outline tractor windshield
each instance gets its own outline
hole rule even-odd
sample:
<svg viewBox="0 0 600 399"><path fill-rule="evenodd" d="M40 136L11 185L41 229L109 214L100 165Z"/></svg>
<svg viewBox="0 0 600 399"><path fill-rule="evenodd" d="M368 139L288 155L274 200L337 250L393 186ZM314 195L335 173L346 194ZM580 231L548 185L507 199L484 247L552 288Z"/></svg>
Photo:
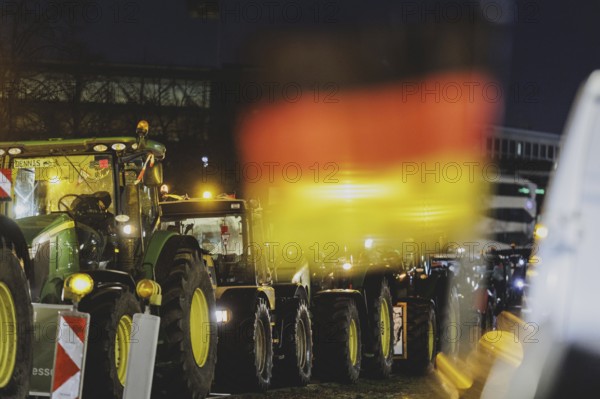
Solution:
<svg viewBox="0 0 600 399"><path fill-rule="evenodd" d="M163 223L163 229L174 230L186 235L191 235L195 237L201 245L202 248L216 258L220 255L242 255L244 251L243 235L242 228L242 217L239 215L226 215L228 216L211 217L189 218L174 222L167 222Z"/></svg>
<svg viewBox="0 0 600 399"><path fill-rule="evenodd" d="M205 252L211 256L216 270L218 285L233 285L256 284L255 270L252 262L249 261L245 235L246 230L244 227L245 219L240 215L231 214L217 217L194 217L179 219L175 221L163 220L162 229L171 230L195 237Z"/></svg>
<svg viewBox="0 0 600 399"><path fill-rule="evenodd" d="M103 202L107 210L114 213L114 179L112 159L111 155L103 154L90 154L88 155L58 156L23 158L14 158L11 163L12 196L13 200L12 209L13 214L16 219L32 216L42 215L60 211L68 211L73 201L78 197L103 192L106 196Z"/></svg>

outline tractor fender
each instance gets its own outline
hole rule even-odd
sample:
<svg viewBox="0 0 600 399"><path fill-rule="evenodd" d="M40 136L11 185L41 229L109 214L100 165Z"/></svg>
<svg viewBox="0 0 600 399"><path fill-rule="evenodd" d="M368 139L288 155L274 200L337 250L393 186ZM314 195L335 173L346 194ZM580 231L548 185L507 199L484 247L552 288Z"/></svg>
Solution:
<svg viewBox="0 0 600 399"><path fill-rule="evenodd" d="M7 245L13 244L16 255L21 261L22 259L25 274L29 281L34 281L34 270L29 255L28 247L24 236L18 225L12 220L5 216L0 215L0 239L3 239Z"/></svg>
<svg viewBox="0 0 600 399"><path fill-rule="evenodd" d="M168 269L178 249L182 247L187 247L197 251L200 255L201 251L198 242L191 236L183 236L175 232L161 230L154 233L148 245L146 253L143 260L143 278L153 279L157 281L163 281L167 274Z"/></svg>
<svg viewBox="0 0 600 399"><path fill-rule="evenodd" d="M278 301L281 299L283 300L291 298L299 298L308 301L308 295L305 287L300 284L296 283L283 283L281 284L274 284L273 287L275 291L275 295Z"/></svg>
<svg viewBox="0 0 600 399"><path fill-rule="evenodd" d="M311 307L318 307L321 301L336 297L345 297L353 300L355 303L359 313L360 322L362 331L368 331L368 315L365 297L361 291L350 289L329 289L327 290L318 291L313 297Z"/></svg>
<svg viewBox="0 0 600 399"><path fill-rule="evenodd" d="M286 283L282 284L275 284L273 287L275 291L276 303L275 319L278 330L282 328L285 324L290 322L289 318L294 317L295 318L298 301L302 301L308 304L308 295L305 288L301 284L293 283Z"/></svg>

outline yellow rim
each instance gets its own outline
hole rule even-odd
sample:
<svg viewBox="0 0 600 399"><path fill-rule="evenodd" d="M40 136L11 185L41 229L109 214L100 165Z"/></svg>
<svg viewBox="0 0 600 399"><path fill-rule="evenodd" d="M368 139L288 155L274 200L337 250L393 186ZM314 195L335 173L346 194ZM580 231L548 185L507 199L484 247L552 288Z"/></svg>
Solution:
<svg viewBox="0 0 600 399"><path fill-rule="evenodd" d="M350 323L349 334L349 344L350 360L352 365L355 366L358 361L358 333L356 324L353 318Z"/></svg>
<svg viewBox="0 0 600 399"><path fill-rule="evenodd" d="M121 384L125 385L128 358L130 347L130 338L132 327L132 318L128 315L123 315L119 321L117 331L115 342L115 362L118 378Z"/></svg>
<svg viewBox="0 0 600 399"><path fill-rule="evenodd" d="M428 344L429 360L433 360L434 344L434 340L435 342L434 335L434 331L433 322L429 319L428 326Z"/></svg>
<svg viewBox="0 0 600 399"><path fill-rule="evenodd" d="M17 340L16 325L16 311L10 289L5 283L0 282L0 388L4 388L10 381L14 370L16 359Z"/></svg>
<svg viewBox="0 0 600 399"><path fill-rule="evenodd" d="M381 322L380 327L381 331L382 349L383 356L387 358L390 352L391 325L389 317L389 309L387 301L384 298L381 302L380 318Z"/></svg>
<svg viewBox="0 0 600 399"><path fill-rule="evenodd" d="M261 320L257 320L255 330L256 335L255 344L255 348L256 358L255 360L256 368L259 374L262 375L265 369L267 362L267 342L265 333L264 329L264 325Z"/></svg>
<svg viewBox="0 0 600 399"><path fill-rule="evenodd" d="M204 328L209 326L210 324L208 304L204 293L198 287L194 292L192 299L190 313L190 336L192 347L193 356L198 367L203 367L207 361L210 345L210 334L206 334Z"/></svg>

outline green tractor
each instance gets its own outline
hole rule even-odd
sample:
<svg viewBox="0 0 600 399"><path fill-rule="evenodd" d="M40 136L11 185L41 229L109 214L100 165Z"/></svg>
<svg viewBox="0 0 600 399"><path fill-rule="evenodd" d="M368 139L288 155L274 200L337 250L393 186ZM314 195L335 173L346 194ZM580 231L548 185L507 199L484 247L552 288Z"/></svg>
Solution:
<svg viewBox="0 0 600 399"><path fill-rule="evenodd" d="M394 365L411 373L422 374L431 368L437 352L448 347L441 336L448 328L457 328L456 318L449 315L448 287L452 279L449 270L439 270L422 261L418 253L403 253L386 245L378 245L374 239L368 238L353 249L347 246L341 247L332 242L320 252L313 251L314 259L293 263L279 260L276 269L278 281L293 281L300 276L310 287L310 309L313 314L315 375L319 380L346 383L354 383L362 375L372 378L386 378L391 374ZM311 273L299 273L308 269Z"/></svg>
<svg viewBox="0 0 600 399"><path fill-rule="evenodd" d="M159 187L162 183L162 160L165 155L165 146L147 139L148 124L143 120L137 127L137 137L116 137L0 143L0 168L5 178L2 182L3 200L0 204L0 213L12 219L2 218L2 267L0 273L0 300L7 312L0 312L2 319L24 321L23 329L31 326L31 302L38 317L47 309L66 308L59 305L74 305L81 311L91 315L82 395L89 399L122 398L126 379L128 353L138 327L133 324L133 314L141 312L147 288L136 291L136 287L148 287L148 281L157 282L162 289L162 306L150 306L151 311L161 317L161 323L153 384L155 394L180 398L202 398L208 393L213 378L217 347L214 291L197 241L172 232L160 230ZM20 331L0 353L0 389L10 390L27 378L26 368L30 367L31 336ZM48 394L55 343L44 335L36 339L30 391ZM22 271L15 267L23 265L30 287L31 301L23 290ZM51 317L35 323L56 323L56 319ZM12 366L22 371L10 379ZM51 329L52 325L40 325L42 332Z"/></svg>
<svg viewBox="0 0 600 399"><path fill-rule="evenodd" d="M28 394L32 365L32 352L33 334L32 321L33 315L27 277L31 272L31 267L26 246L22 245L23 239L21 232L12 221L4 216L0 216L0 397L23 398ZM5 181L1 181L2 187L6 186Z"/></svg>
<svg viewBox="0 0 600 399"><path fill-rule="evenodd" d="M194 237L200 244L216 290L217 317L219 341L216 374L216 387L227 392L254 391L265 391L270 385L301 386L308 384L312 371L312 337L311 320L308 308L308 287L296 282L274 284L272 272L272 255L264 233L261 208L257 202L224 197L215 199L194 199L161 202L163 229Z"/></svg>

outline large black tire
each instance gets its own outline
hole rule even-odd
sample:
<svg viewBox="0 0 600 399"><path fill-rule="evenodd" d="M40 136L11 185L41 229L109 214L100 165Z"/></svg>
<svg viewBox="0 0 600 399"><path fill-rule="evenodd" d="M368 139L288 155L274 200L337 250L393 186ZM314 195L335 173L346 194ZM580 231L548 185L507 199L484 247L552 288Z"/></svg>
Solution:
<svg viewBox="0 0 600 399"><path fill-rule="evenodd" d="M461 313L458 289L454 284L448 291L448 297L442 310L441 308L441 317L439 331L439 345L438 350L442 352L447 356L454 357L458 356L464 343L464 339L470 335L470 331L462 331L463 327L461 323Z"/></svg>
<svg viewBox="0 0 600 399"><path fill-rule="evenodd" d="M276 358L274 365L273 378L277 385L288 386L306 386L310 381L312 370L313 351L312 344L312 325L309 312L305 301L298 298L292 298L285 303L281 312L283 316L284 323L281 340L282 340L282 347L280 355L281 359Z"/></svg>
<svg viewBox="0 0 600 399"><path fill-rule="evenodd" d="M258 299L252 315L243 319L240 323L235 325L234 331L228 331L219 335L218 356L218 361L216 369L216 380L218 388L226 392L264 392L269 388L272 379L273 357L273 348L271 320L269 309L264 299Z"/></svg>
<svg viewBox="0 0 600 399"><path fill-rule="evenodd" d="M407 313L407 358L402 365L405 370L412 374L421 375L427 372L431 369L437 350L437 330L435 309L432 304L425 302L408 302Z"/></svg>
<svg viewBox="0 0 600 399"><path fill-rule="evenodd" d="M90 325L85 370L83 396L87 399L121 399L123 394L129 347L133 314L141 312L140 305L135 296L127 291L113 293L112 292L84 298L79 305L79 311L90 313Z"/></svg>
<svg viewBox="0 0 600 399"><path fill-rule="evenodd" d="M161 343L158 349L153 389L156 396L186 399L205 398L209 392L214 375L217 345L217 329L215 311L215 296L209 275L196 253L185 248L181 248L177 252L172 265L163 281L160 282L163 292L161 311Z"/></svg>
<svg viewBox="0 0 600 399"><path fill-rule="evenodd" d="M389 377L392 371L393 361L394 332L393 307L391 293L386 279L383 279L377 287L373 287L372 292L368 293L367 300L370 332L363 355L363 369L368 377L381 379Z"/></svg>
<svg viewBox="0 0 600 399"><path fill-rule="evenodd" d="M0 348L0 366L3 371L0 375L0 398L18 399L25 398L28 393L32 369L33 345L33 312L26 277L19 260L13 251L12 245L6 243L0 236Z"/></svg>
<svg viewBox="0 0 600 399"><path fill-rule="evenodd" d="M357 381L360 374L362 353L360 319L354 300L346 297L323 297L317 301L314 312L315 316L314 331L315 338L314 349L314 363L315 375L322 381L332 381L350 384Z"/></svg>

